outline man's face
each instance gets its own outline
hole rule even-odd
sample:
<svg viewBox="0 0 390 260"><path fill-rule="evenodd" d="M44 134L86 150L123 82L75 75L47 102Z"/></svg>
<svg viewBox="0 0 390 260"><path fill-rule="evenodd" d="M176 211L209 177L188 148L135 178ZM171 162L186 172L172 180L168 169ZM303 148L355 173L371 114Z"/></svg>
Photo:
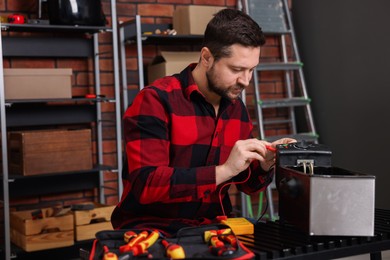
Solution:
<svg viewBox="0 0 390 260"><path fill-rule="evenodd" d="M248 86L254 71L259 62L260 52L260 47L255 48L253 47L246 47L236 44L231 46L231 56L222 58L212 64L210 68L207 70L206 75L208 82L208 90L231 100L237 99L243 90Z"/></svg>

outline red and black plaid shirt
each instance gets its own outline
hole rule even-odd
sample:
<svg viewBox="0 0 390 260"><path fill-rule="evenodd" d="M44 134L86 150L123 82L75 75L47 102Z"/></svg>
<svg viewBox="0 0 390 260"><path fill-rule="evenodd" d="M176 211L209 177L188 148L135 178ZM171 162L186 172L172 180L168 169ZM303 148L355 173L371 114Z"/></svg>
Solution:
<svg viewBox="0 0 390 260"><path fill-rule="evenodd" d="M216 166L224 163L227 159L233 146L237 140L251 138L252 124L245 106L240 99L232 101L222 98L218 114L216 116L213 106L207 102L192 78L191 72L196 64L192 64L179 74L155 81L151 86L146 87L140 92L124 115L124 132L129 173L124 178L124 191L121 199L112 216L112 223L115 228L156 228L169 233L173 233L182 227L212 223L215 217L223 215L222 204L225 213L231 213L231 203L227 192L230 185L223 185L216 186ZM263 189L271 182L272 173L267 173L262 170L258 161L254 161L248 170L241 173L232 180L237 182L247 179L249 172L251 177L243 184L236 185L238 189L246 193L251 193Z"/></svg>

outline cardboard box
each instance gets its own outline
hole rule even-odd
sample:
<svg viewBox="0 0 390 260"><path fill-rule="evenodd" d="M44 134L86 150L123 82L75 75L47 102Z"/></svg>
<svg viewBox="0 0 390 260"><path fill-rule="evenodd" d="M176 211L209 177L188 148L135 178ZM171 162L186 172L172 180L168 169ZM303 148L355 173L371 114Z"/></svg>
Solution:
<svg viewBox="0 0 390 260"><path fill-rule="evenodd" d="M212 18L214 14L221 10L227 7L214 6L190 5L185 6L178 6L175 10L173 14L173 27L177 32L177 34L191 35L203 35L206 28L207 24Z"/></svg>
<svg viewBox="0 0 390 260"><path fill-rule="evenodd" d="M68 98L72 97L71 89L72 85L71 83L72 69L26 69L13 68L9 69L4 69L4 77L5 99L45 99Z"/></svg>
<svg viewBox="0 0 390 260"><path fill-rule="evenodd" d="M156 56L150 64L148 68L148 80L149 84L155 80L162 77L175 74L175 73L179 73L191 63L198 63L200 56L200 52L161 52L160 56Z"/></svg>
<svg viewBox="0 0 390 260"><path fill-rule="evenodd" d="M71 212L65 214L60 216L54 216L55 209L51 208L41 209L43 218L39 219L33 219L32 214L35 210L12 212L10 214L10 237L12 242L24 250L28 252L54 248L70 246L74 244L74 227L73 216Z"/></svg>
<svg viewBox="0 0 390 260"><path fill-rule="evenodd" d="M110 219L115 206L109 206L97 203L94 203L94 208L90 210L78 210L74 211L75 236L75 240L79 241L91 239L96 239L95 234L100 231L107 230L113 230L113 228Z"/></svg>
<svg viewBox="0 0 390 260"><path fill-rule="evenodd" d="M42 130L20 131L9 132L9 169L10 173L23 175L25 176L50 173L84 170L88 170L92 168L92 157L91 134L91 129L68 130L56 129L54 130Z"/></svg>

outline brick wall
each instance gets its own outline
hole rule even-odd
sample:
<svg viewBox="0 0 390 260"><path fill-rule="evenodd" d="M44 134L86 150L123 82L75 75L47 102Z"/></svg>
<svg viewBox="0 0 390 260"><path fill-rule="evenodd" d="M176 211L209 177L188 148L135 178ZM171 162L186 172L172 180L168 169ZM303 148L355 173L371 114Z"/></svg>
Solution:
<svg viewBox="0 0 390 260"><path fill-rule="evenodd" d="M172 13L178 5L210 5L225 6L235 8L236 0L162 0L158 1L148 0L142 2L126 0L118 0L116 6L119 23L131 19L137 14L141 15L143 23L172 23ZM91 91L93 84L92 62L84 59L21 59L4 59L4 67L12 67L57 68L71 67L74 72L72 82L74 95L83 95ZM56 204L66 205L84 201L97 200L97 190L91 190L74 193L62 193L44 196L11 200L11 209L19 209ZM101 56L100 62L102 93L110 97L114 96L114 82L111 39L111 33L102 33L99 37ZM103 103L103 119L113 123L104 126L104 162L108 165L116 165L116 152L114 115L115 107L110 103ZM38 0L1 0L0 5L1 16L15 13L21 13L32 19L37 18ZM278 97L284 95L281 87L282 74L275 72L269 72L262 75L263 86L262 95ZM128 85L129 89L138 89L137 54L135 45L126 46L126 57ZM118 203L117 188L117 173L105 172L104 176L105 186L110 188L105 190L105 196L108 204L114 204ZM162 50L197 50L200 46L144 46L144 65L148 64L155 55ZM280 55L277 48L279 43L276 39L269 37L266 45L262 49L262 59L278 59ZM253 91L250 87L247 92L247 103L253 117L255 117L253 95ZM288 127L282 125L265 130L270 134L283 134L288 132ZM270 110L266 112L265 117L286 117L285 111ZM110 0L102 0L103 8L109 23L111 23L110 14ZM232 187L231 194L233 204L239 208L240 204L240 198L236 190ZM253 135L258 136L256 128Z"/></svg>

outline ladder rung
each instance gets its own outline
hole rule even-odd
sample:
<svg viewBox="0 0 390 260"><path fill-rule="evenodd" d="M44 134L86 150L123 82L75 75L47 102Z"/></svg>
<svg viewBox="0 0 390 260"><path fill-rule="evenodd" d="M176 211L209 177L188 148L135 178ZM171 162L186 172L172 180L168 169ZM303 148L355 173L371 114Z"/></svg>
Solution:
<svg viewBox="0 0 390 260"><path fill-rule="evenodd" d="M299 134L283 135L267 136L263 138L263 139L271 142L282 138L292 138L298 140L296 141L306 140L304 141L314 142L318 141L318 135L315 133L297 133Z"/></svg>
<svg viewBox="0 0 390 260"><path fill-rule="evenodd" d="M292 121L292 119L279 119L275 120L264 120L263 123L265 125L282 124L291 123Z"/></svg>
<svg viewBox="0 0 390 260"><path fill-rule="evenodd" d="M257 70L260 71L280 70L297 70L303 67L303 63L299 62L276 62L278 63L270 62L268 63L266 62L262 63L261 63L257 66Z"/></svg>
<svg viewBox="0 0 390 260"><path fill-rule="evenodd" d="M263 108L269 108L284 107L288 107L303 106L309 104L311 100L309 98L299 97L294 97L296 98L280 99L275 99L261 100L257 103Z"/></svg>

